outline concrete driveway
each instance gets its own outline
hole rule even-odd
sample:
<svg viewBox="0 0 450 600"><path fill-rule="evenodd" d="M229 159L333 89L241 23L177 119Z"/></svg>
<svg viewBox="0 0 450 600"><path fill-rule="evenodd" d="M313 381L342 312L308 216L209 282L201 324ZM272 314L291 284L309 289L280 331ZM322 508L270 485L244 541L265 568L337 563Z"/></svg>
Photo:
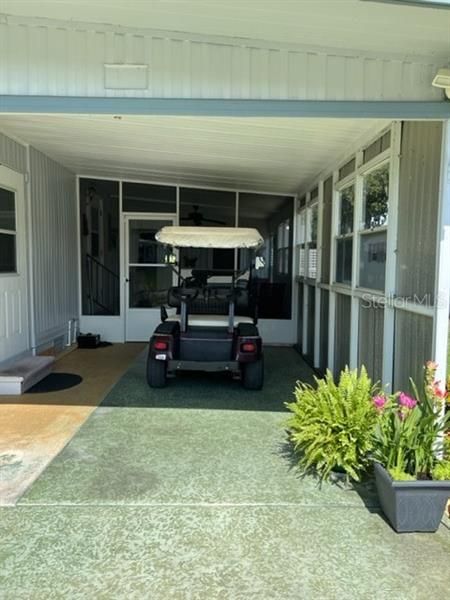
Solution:
<svg viewBox="0 0 450 600"><path fill-rule="evenodd" d="M149 390L144 379L144 356L138 359L64 449L14 507L0 510L0 599L59 598L244 599L402 599L449 598L450 523L443 523L438 533L397 535L380 515L374 490L368 484L356 490L326 484L320 489L312 478L300 478L285 444L283 402L290 399L296 379L311 380L311 372L292 349L269 348L266 354L267 376L264 392L247 392L236 382L213 376L192 375L173 380L165 390Z"/></svg>

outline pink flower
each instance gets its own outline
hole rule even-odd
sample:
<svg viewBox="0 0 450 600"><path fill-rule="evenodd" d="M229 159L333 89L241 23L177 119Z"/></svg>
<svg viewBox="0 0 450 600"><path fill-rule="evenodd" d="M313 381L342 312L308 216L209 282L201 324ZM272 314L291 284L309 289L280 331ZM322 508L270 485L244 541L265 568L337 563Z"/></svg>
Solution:
<svg viewBox="0 0 450 600"><path fill-rule="evenodd" d="M402 392L401 392L398 399L398 404L402 407L408 409L412 409L417 405L417 401L413 398Z"/></svg>
<svg viewBox="0 0 450 600"><path fill-rule="evenodd" d="M435 362L430 360L426 364L426 368L429 370L436 371L438 367L438 363Z"/></svg>
<svg viewBox="0 0 450 600"><path fill-rule="evenodd" d="M372 400L374 405L378 411L382 411L384 408L386 403L386 399L383 395L378 395L372 398Z"/></svg>
<svg viewBox="0 0 450 600"><path fill-rule="evenodd" d="M442 400L446 398L447 394L447 393L444 389L440 388L440 381L438 381L433 384L433 388L432 390L435 396Z"/></svg>

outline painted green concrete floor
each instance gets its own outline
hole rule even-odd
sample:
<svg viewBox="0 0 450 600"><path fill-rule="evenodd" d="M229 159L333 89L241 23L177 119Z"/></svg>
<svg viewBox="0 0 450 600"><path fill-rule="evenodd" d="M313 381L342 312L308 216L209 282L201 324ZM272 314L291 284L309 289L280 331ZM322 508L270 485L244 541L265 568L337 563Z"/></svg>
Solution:
<svg viewBox="0 0 450 600"><path fill-rule="evenodd" d="M311 373L293 350L270 348L266 353L267 375L264 392L245 392L238 382L225 381L219 377L186 376L171 382L166 390L149 390L144 379L144 356L140 357L71 441L14 508L0 509L0 599L102 598L199 599L319 599L448 599L449 585L450 528L446 522L436 534L396 535L378 512L374 491L368 485L357 491L326 484L320 490L311 478L300 479L284 446L283 401L289 400L296 379L311 380Z"/></svg>

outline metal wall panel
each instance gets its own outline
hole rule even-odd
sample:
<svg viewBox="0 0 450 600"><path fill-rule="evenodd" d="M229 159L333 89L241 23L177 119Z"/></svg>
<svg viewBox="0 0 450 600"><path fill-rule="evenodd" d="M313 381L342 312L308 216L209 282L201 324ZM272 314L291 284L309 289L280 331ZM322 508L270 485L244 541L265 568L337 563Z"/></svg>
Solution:
<svg viewBox="0 0 450 600"><path fill-rule="evenodd" d="M359 335L358 364L366 367L369 375L374 382L382 380L383 342L384 318L384 311L383 307L367 306L365 301L360 302L359 321Z"/></svg>
<svg viewBox="0 0 450 600"><path fill-rule="evenodd" d="M22 145L0 132L0 164L5 166L20 173L26 173L26 148Z"/></svg>
<svg viewBox="0 0 450 600"><path fill-rule="evenodd" d="M33 244L32 251L34 294L34 310L37 345L41 344L66 331L68 320L78 317L78 251L77 228L76 179L73 174L37 150L30 148L30 179L32 235Z"/></svg>
<svg viewBox="0 0 450 600"><path fill-rule="evenodd" d="M335 330L335 358L334 371L336 376L350 362L350 341L351 319L351 300L350 296L338 293L336 296L336 312L335 319L336 323Z"/></svg>
<svg viewBox="0 0 450 600"><path fill-rule="evenodd" d="M329 291L321 289L320 294L320 339L319 362L320 370L324 373L328 367L329 369L328 360L329 327Z"/></svg>
<svg viewBox="0 0 450 600"><path fill-rule="evenodd" d="M439 65L428 59L392 60L374 55L359 56L348 52L314 48L310 50L299 46L254 40L192 35L187 33L164 32L94 24L86 24L7 16L0 25L0 94L16 94L90 96L231 98L255 98L322 100L441 100L441 93L430 85ZM148 89L105 89L105 64L135 64L148 65Z"/></svg>
<svg viewBox="0 0 450 600"><path fill-rule="evenodd" d="M433 303L435 272L436 244L442 131L442 122L403 122L400 168L399 203L397 259L398 281L397 295L407 297L416 295L419 302Z"/></svg>
<svg viewBox="0 0 450 600"><path fill-rule="evenodd" d="M433 326L432 319L428 317L396 309L395 330L394 355L394 389L398 390L411 391L409 379L411 377L416 383L420 391L423 374L423 366L432 356L432 342Z"/></svg>

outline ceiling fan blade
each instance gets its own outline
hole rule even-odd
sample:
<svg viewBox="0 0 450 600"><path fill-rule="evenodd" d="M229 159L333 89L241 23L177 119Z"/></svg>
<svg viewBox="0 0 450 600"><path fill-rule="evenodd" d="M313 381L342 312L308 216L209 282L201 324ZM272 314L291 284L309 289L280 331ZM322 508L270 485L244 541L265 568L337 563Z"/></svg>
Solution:
<svg viewBox="0 0 450 600"><path fill-rule="evenodd" d="M205 222L213 223L222 225L226 225L227 224L223 221L211 219L203 218L202 221Z"/></svg>

